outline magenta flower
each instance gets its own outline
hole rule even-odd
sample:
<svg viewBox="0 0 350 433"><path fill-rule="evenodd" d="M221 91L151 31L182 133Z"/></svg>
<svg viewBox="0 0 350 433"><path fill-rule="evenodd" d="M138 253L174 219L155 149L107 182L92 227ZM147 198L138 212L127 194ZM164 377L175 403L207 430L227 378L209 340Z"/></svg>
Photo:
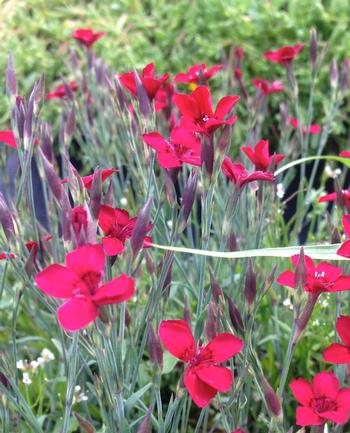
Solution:
<svg viewBox="0 0 350 433"><path fill-rule="evenodd" d="M54 90L46 95L45 99L49 100L50 99L54 99L56 98L61 99L67 96L67 92L65 87L62 83L62 85L57 86ZM78 87L75 81L73 80L67 84L70 89L72 92L76 92L78 89Z"/></svg>
<svg viewBox="0 0 350 433"><path fill-rule="evenodd" d="M225 120L226 117L240 98L237 96L225 96L219 101L214 112L212 108L211 95L209 89L205 86L198 86L190 95L182 94L175 94L173 98L174 103L178 108L182 116L180 126L195 132L207 134L209 135L222 125L229 124L233 124L237 118L236 116L232 116Z"/></svg>
<svg viewBox="0 0 350 433"><path fill-rule="evenodd" d="M280 81L274 81L270 84L267 80L261 79L252 79L252 82L256 89L258 89L265 96L267 96L273 93L283 92L284 90L283 83Z"/></svg>
<svg viewBox="0 0 350 433"><path fill-rule="evenodd" d="M4 131L0 131L0 142L2 142L12 148L17 149L17 145L13 131L9 130L2 130Z"/></svg>
<svg viewBox="0 0 350 433"><path fill-rule="evenodd" d="M150 101L154 99L158 91L165 81L169 78L169 74L167 73L159 77L155 77L155 71L154 64L150 62L143 70L141 75L139 74L140 80L147 94ZM121 83L132 95L137 96L137 88L135 78L135 72L128 72L118 76Z"/></svg>
<svg viewBox="0 0 350 433"><path fill-rule="evenodd" d="M170 136L169 140L165 140L158 132L147 133L142 135L142 138L147 145L156 150L157 160L161 168L170 168L181 167L183 162L195 166L201 166L200 149L200 141L193 132L177 127L172 130Z"/></svg>
<svg viewBox="0 0 350 433"><path fill-rule="evenodd" d="M104 182L113 174L119 171L119 170L115 168L112 168L108 169L102 169L101 172L101 176L102 182ZM85 176L84 176L81 178L84 184L84 185L88 190L92 189L94 174L89 175Z"/></svg>
<svg viewBox="0 0 350 433"><path fill-rule="evenodd" d="M332 192L334 193L327 194L323 196L320 197L318 201L319 203L326 202L335 202L337 199L337 192ZM341 190L339 193L340 195L343 199L346 206L346 207L350 207L350 189L346 189L348 190Z"/></svg>
<svg viewBox="0 0 350 433"><path fill-rule="evenodd" d="M85 46L85 47L89 49L92 45L102 37L106 34L103 32L96 32L93 30L89 28L79 28L74 31L71 38L75 39Z"/></svg>
<svg viewBox="0 0 350 433"><path fill-rule="evenodd" d="M69 331L76 331L83 328L95 320L99 315L99 308L104 305L115 304L129 300L133 295L135 290L134 279L124 274L108 282L101 284L104 276L105 260L105 256L101 245L86 244L67 254L66 257L66 265L56 264L50 265L36 275L35 281L40 290L49 296L59 299L66 299L66 302L58 308L57 313L58 319L62 327Z"/></svg>
<svg viewBox="0 0 350 433"><path fill-rule="evenodd" d="M282 47L278 49L275 51L269 51L265 53L264 52L264 57L268 60L275 63L279 63L284 65L289 64L293 61L297 54L301 51L304 46L304 44L297 44L293 46L288 46Z"/></svg>
<svg viewBox="0 0 350 433"><path fill-rule="evenodd" d="M285 155L279 154L270 155L269 148L269 140L260 140L256 145L254 149L247 147L242 147L241 149L255 166L256 170L266 171L273 161L276 167L285 157Z"/></svg>
<svg viewBox="0 0 350 433"><path fill-rule="evenodd" d="M330 420L337 424L344 424L348 419L350 407L350 388L340 388L338 379L332 372L322 372L315 375L311 383L302 378L292 380L290 386L295 398L300 404L296 412L296 424L302 426L321 425Z"/></svg>
<svg viewBox="0 0 350 433"><path fill-rule="evenodd" d="M204 346L198 346L194 339L189 325L183 320L169 320L160 322L159 331L159 336L166 349L175 357L188 364L185 373L184 380L185 386L196 405L202 408L208 405L218 392L227 392L230 388L232 384L232 373L230 369L217 365L236 355L243 347L243 342L232 334L228 333L221 333Z"/></svg>
<svg viewBox="0 0 350 433"><path fill-rule="evenodd" d="M197 64L190 67L186 73L180 73L175 76L174 82L179 83L191 83L198 84L201 75L205 81L209 80L211 78L224 68L224 65L218 64L220 65L215 65L209 68L208 69L206 64Z"/></svg>
<svg viewBox="0 0 350 433"><path fill-rule="evenodd" d="M338 364L350 364L350 316L341 316L337 319L336 326L337 332L343 344L337 342L333 343L324 350L323 355L324 360L331 363Z"/></svg>
<svg viewBox="0 0 350 433"><path fill-rule="evenodd" d="M225 157L222 165L222 169L224 173L229 179L233 183L237 185L241 188L246 184L250 182L257 181L261 181L274 182L274 175L270 172L256 171L252 173L249 173L242 164L238 163L233 163L229 157Z"/></svg>
<svg viewBox="0 0 350 433"><path fill-rule="evenodd" d="M349 258L350 258L350 214L346 214L348 215L343 215L342 220L344 231L348 239L343 243L337 251L337 254L344 257Z"/></svg>
<svg viewBox="0 0 350 433"><path fill-rule="evenodd" d="M316 135L320 133L321 131L321 126L317 124L311 124L309 127L309 135ZM291 126L292 126L297 129L299 129L299 124L297 119L296 118L292 118L289 122ZM306 135L307 133L306 128L302 127L302 131L303 135Z"/></svg>

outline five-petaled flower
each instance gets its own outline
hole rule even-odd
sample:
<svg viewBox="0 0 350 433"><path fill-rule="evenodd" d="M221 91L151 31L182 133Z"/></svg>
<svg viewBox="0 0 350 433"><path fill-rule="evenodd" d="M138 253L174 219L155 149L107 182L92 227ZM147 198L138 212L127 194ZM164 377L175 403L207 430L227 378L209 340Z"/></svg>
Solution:
<svg viewBox="0 0 350 433"><path fill-rule="evenodd" d="M101 284L104 276L105 260L105 256L101 245L86 244L67 254L66 257L66 265L56 264L50 265L36 275L35 281L40 290L47 295L60 299L68 300L57 309L58 319L62 327L69 331L76 331L83 328L96 319L99 315L99 308L104 305L120 303L129 300L133 295L135 290L134 279L124 274L108 282Z"/></svg>
<svg viewBox="0 0 350 433"><path fill-rule="evenodd" d="M348 239L344 242L342 244L338 250L337 249L337 254L344 257L349 258L350 258L350 214L346 214L348 215L343 215L342 220L344 231Z"/></svg>
<svg viewBox="0 0 350 433"><path fill-rule="evenodd" d="M45 98L48 100L49 99L54 99L56 98L61 99L67 96L67 91L65 85L61 85L57 86L53 91L47 94ZM78 87L75 81L76 80L70 81L72 82L67 83L67 85L72 92L78 91Z"/></svg>
<svg viewBox="0 0 350 433"><path fill-rule="evenodd" d="M337 201L337 192L333 192L320 197L318 201L319 203L326 202L333 202ZM341 199L343 200L346 207L350 208L350 189L346 189L348 190L342 190L338 193Z"/></svg>
<svg viewBox="0 0 350 433"><path fill-rule="evenodd" d="M187 84L191 83L198 84L201 77L205 82L211 78L224 68L224 65L218 64L220 65L215 65L209 68L208 68L206 64L197 64L190 67L186 73L181 73L177 74L174 78L174 82L181 83L187 83Z"/></svg>
<svg viewBox="0 0 350 433"><path fill-rule="evenodd" d="M273 162L276 167L285 157L285 155L279 154L270 155L269 148L269 140L260 140L256 145L254 149L247 147L242 147L241 149L255 166L256 170L266 171Z"/></svg>
<svg viewBox="0 0 350 433"><path fill-rule="evenodd" d="M147 94L150 101L154 99L158 91L162 85L169 77L168 72L159 77L155 77L155 71L154 64L150 62L143 70L141 76L139 73L138 75L143 86ZM137 87L135 77L136 72L132 71L123 74L118 77L121 83L132 95L137 96Z"/></svg>
<svg viewBox="0 0 350 433"><path fill-rule="evenodd" d="M275 51L269 51L265 53L264 52L264 57L268 60L275 63L279 63L285 65L287 65L291 63L299 52L301 51L304 46L304 44L295 44L297 45L281 47Z"/></svg>
<svg viewBox="0 0 350 433"><path fill-rule="evenodd" d="M296 423L301 426L322 425L328 420L332 421L338 424L344 424L348 419L350 407L350 388L340 388L338 379L332 372L320 372L314 376L312 383L302 378L292 380L290 386L295 398L300 404L297 409L296 414Z"/></svg>
<svg viewBox="0 0 350 433"><path fill-rule="evenodd" d="M91 48L92 45L102 37L106 34L103 32L96 32L93 30L89 28L79 28L74 31L71 38L75 39L88 48Z"/></svg>
<svg viewBox="0 0 350 433"><path fill-rule="evenodd" d="M243 165L239 163L233 163L229 157L225 157L222 166L223 173L229 178L229 180L240 188L250 182L257 181L262 181L273 182L275 178L272 172L257 171L249 173Z"/></svg>
<svg viewBox="0 0 350 433"><path fill-rule="evenodd" d="M271 85L268 80L260 79L252 79L252 82L256 89L258 89L265 96L267 96L273 93L283 92L284 90L283 84L282 82L277 80L272 82Z"/></svg>
<svg viewBox="0 0 350 433"><path fill-rule="evenodd" d="M114 256L122 253L125 248L125 241L131 237L134 228L138 217L130 218L129 213L125 210L118 208L114 208L107 205L101 205L98 218L98 223L102 230L105 236L102 238L102 242L105 253L108 256ZM149 237L145 237L144 242L144 247L147 247L147 243L153 240ZM153 226L150 223L147 227L147 231L151 230Z"/></svg>
<svg viewBox="0 0 350 433"><path fill-rule="evenodd" d="M211 95L207 86L199 86L190 95L182 94L175 94L173 98L174 103L178 108L182 116L180 126L195 132L207 134L209 135L222 125L229 124L233 124L237 118L236 116L230 116L226 121L225 118L240 98L237 96L225 96L219 101L214 112L212 108Z"/></svg>
<svg viewBox="0 0 350 433"><path fill-rule="evenodd" d="M321 126L317 124L310 124L309 129L309 135L316 135L320 133L321 131ZM297 129L299 129L299 123L297 119L295 118L291 118L289 122L291 126L292 126ZM305 127L302 127L302 134L305 136L307 133L307 131Z"/></svg>
<svg viewBox="0 0 350 433"><path fill-rule="evenodd" d="M350 288L350 276L342 275L342 268L331 265L321 261L316 267L314 261L309 257L305 255L306 280L304 288L304 291L312 294L317 295L323 292L333 292L349 290ZM277 283L291 288L295 288L295 273L291 271L285 271L277 278ZM291 260L295 268L297 266L299 255L292 255Z"/></svg>
<svg viewBox="0 0 350 433"><path fill-rule="evenodd" d="M108 169L102 169L101 172L101 178L102 182L104 182L113 174L119 171L119 170L115 168L112 168ZM81 178L84 184L85 188L89 190L92 189L94 177L94 173L90 175L84 176Z"/></svg>
<svg viewBox="0 0 350 433"><path fill-rule="evenodd" d="M170 168L181 167L183 162L195 166L201 166L200 147L200 141L192 131L177 127L171 131L169 140L165 140L158 132L147 133L142 135L142 139L152 148L156 150L157 160L161 168Z"/></svg>
<svg viewBox="0 0 350 433"><path fill-rule="evenodd" d="M331 363L338 364L350 364L350 316L340 316L337 320L336 325L336 329L338 334L340 338L344 344L339 343L337 342L333 343L324 350L323 355L324 360Z"/></svg>
<svg viewBox="0 0 350 433"><path fill-rule="evenodd" d="M228 333L222 333L213 339L205 346L198 346L195 341L190 328L186 321L180 320L169 320L160 322L159 331L159 335L162 342L168 351L175 357L188 364L184 377L184 383L190 395L197 406L202 408L208 405L218 392L226 392L230 389L232 382L232 373L230 369L225 367L220 366L217 364L224 362L238 353L243 347L243 342L232 334Z"/></svg>

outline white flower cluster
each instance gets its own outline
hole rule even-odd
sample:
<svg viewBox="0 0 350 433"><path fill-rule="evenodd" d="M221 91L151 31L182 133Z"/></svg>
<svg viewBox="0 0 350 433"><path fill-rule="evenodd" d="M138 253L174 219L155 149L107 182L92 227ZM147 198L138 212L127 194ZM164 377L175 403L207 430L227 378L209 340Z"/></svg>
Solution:
<svg viewBox="0 0 350 433"><path fill-rule="evenodd" d="M73 403L78 403L83 401L87 401L88 399L87 395L83 392L82 393L81 388L78 384L77 386L75 386L74 392Z"/></svg>
<svg viewBox="0 0 350 433"><path fill-rule="evenodd" d="M54 354L48 349L44 348L41 353L39 357L35 360L31 361L29 364L27 360L18 360L16 364L18 370L23 371L23 375L22 380L24 384L28 385L32 383L29 375L29 371L33 373L37 371L38 368L49 362L54 360L55 358Z"/></svg>

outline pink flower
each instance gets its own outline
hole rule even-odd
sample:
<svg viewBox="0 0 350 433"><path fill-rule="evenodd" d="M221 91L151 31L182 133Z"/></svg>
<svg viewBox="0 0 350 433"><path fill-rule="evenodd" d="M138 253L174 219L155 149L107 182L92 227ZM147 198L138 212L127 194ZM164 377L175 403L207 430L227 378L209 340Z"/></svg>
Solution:
<svg viewBox="0 0 350 433"><path fill-rule="evenodd" d="M154 101L155 107L155 111L157 112L162 110L166 110L168 111L167 116L170 117L172 105L172 100L175 90L174 85L170 82L166 82L168 83L165 83L161 86L156 94Z"/></svg>
<svg viewBox="0 0 350 433"><path fill-rule="evenodd" d="M65 87L62 83L62 85L57 86L54 90L46 95L45 99L50 100L48 99L53 99L57 98L61 99L67 96L67 92ZM76 92L78 89L78 87L75 81L73 80L67 84L69 88L70 88L72 92Z"/></svg>
<svg viewBox="0 0 350 433"><path fill-rule="evenodd" d="M77 239L79 239L80 235L80 234L82 230L86 232L88 225L88 216L86 211L84 207L82 206L77 206L72 209L71 220L73 230Z"/></svg>
<svg viewBox="0 0 350 433"><path fill-rule="evenodd" d="M341 316L337 319L336 326L337 332L340 338L344 344L338 343L334 343L329 346L324 350L323 355L324 360L331 363L338 364L350 364L350 316Z"/></svg>
<svg viewBox="0 0 350 433"><path fill-rule="evenodd" d="M14 259L15 259L15 255L12 253L0 253L0 260L6 260L7 258Z"/></svg>
<svg viewBox="0 0 350 433"><path fill-rule="evenodd" d="M350 152L348 151L342 151L339 155L339 156L344 157L350 158Z"/></svg>
<svg viewBox="0 0 350 433"><path fill-rule="evenodd" d="M106 34L103 32L96 32L93 30L89 28L85 29L79 28L74 31L72 35L72 38L77 40L78 41L86 47L89 48L97 41Z"/></svg>
<svg viewBox="0 0 350 433"><path fill-rule="evenodd" d="M181 167L183 162L195 166L201 166L200 147L200 141L193 132L178 127L171 130L170 139L166 140L157 132L148 133L142 135L142 139L152 148L156 150L158 163L163 168L170 168Z"/></svg>
<svg viewBox="0 0 350 433"><path fill-rule="evenodd" d="M282 92L284 91L283 83L280 81L274 81L270 84L267 80L259 79L253 79L252 82L256 89L260 90L263 95L267 96L273 93Z"/></svg>
<svg viewBox="0 0 350 433"><path fill-rule="evenodd" d="M225 157L222 165L222 169L224 173L229 179L232 183L236 184L241 188L246 184L250 182L257 181L261 181L274 182L274 175L270 172L256 171L252 173L249 173L242 164L238 163L233 163L229 157Z"/></svg>
<svg viewBox="0 0 350 433"><path fill-rule="evenodd" d="M309 135L316 135L320 133L321 132L321 128L320 125L316 124L311 124L309 128ZM292 126L297 129L299 129L299 124L297 119L296 118L292 118L289 122L291 126ZM307 131L306 132L306 128L302 127L302 131L303 135L306 135Z"/></svg>
<svg viewBox="0 0 350 433"><path fill-rule="evenodd" d="M266 171L273 161L276 167L285 157L285 155L279 154L270 155L269 148L269 140L260 140L256 145L254 149L247 147L242 147L241 149L247 156L254 165L257 170Z"/></svg>
<svg viewBox="0 0 350 433"><path fill-rule="evenodd" d="M188 364L185 372L184 381L185 386L196 405L202 408L208 405L218 392L226 392L230 389L232 382L232 373L230 369L218 365L237 354L243 347L243 342L232 334L228 333L224 333L220 334L204 346L198 346L195 341L190 328L186 321L180 320L169 320L160 322L159 331L159 335L162 342L168 351L175 357Z"/></svg>
<svg viewBox="0 0 350 433"><path fill-rule="evenodd" d="M320 197L318 201L319 203L326 202L335 202L337 199L337 193L335 192L328 194ZM346 189L348 190L341 190L340 193L347 207L350 207L350 189Z"/></svg>
<svg viewBox="0 0 350 433"><path fill-rule="evenodd" d="M105 256L101 245L86 244L67 254L66 257L66 265L56 264L50 265L36 275L35 281L40 290L46 294L58 299L66 299L67 301L57 309L58 319L62 327L69 331L75 331L83 328L95 320L99 315L99 308L104 305L120 303L128 300L133 296L135 289L134 284L134 280L130 277L124 274L104 284L101 284L104 276Z"/></svg>
<svg viewBox="0 0 350 433"><path fill-rule="evenodd" d="M201 75L206 82L208 80L218 73L221 69L225 66L220 64L219 65L215 65L209 68L208 69L206 64L197 64L192 66L188 69L187 73L180 73L175 76L174 82L181 83L193 83L198 84Z"/></svg>
<svg viewBox="0 0 350 433"><path fill-rule="evenodd" d="M30 240L25 243L25 244L28 251L31 252L33 251L33 261L35 262L38 254L40 245L39 246L38 242L33 240ZM52 235L46 235L41 239L40 243L49 241L52 239Z"/></svg>
<svg viewBox="0 0 350 433"><path fill-rule="evenodd" d="M218 103L214 113L213 113L210 90L205 86L199 86L190 95L182 94L175 94L173 98L175 104L178 108L183 117L182 117L180 126L188 129L194 132L209 134L213 133L219 127L226 124L233 124L237 118L236 116L232 116L225 120L224 119L239 100L239 96L224 96Z"/></svg>
<svg viewBox="0 0 350 433"><path fill-rule="evenodd" d="M265 53L264 52L264 57L268 60L272 62L279 63L284 65L289 64L293 61L297 54L301 51L304 46L304 44L297 44L293 46L288 46L282 47L278 49L275 51L269 51Z"/></svg>
<svg viewBox="0 0 350 433"><path fill-rule="evenodd" d="M342 220L344 231L348 239L343 243L337 251L337 254L344 257L349 258L350 258L350 214L346 214L348 215L343 215Z"/></svg>
<svg viewBox="0 0 350 433"><path fill-rule="evenodd" d="M333 292L349 290L350 288L350 276L342 275L342 268L338 267L322 262L321 262L316 266L311 258L305 255L306 275L306 281L304 291L309 292L312 294L319 294L323 292ZM285 271L277 278L277 283L288 287L295 288L295 273L291 271ZM292 255L291 260L295 268L297 266L299 255Z"/></svg>
<svg viewBox="0 0 350 433"><path fill-rule="evenodd" d="M2 130L4 131L0 131L0 142L2 142L11 147L15 149L17 149L17 145L13 131L9 130Z"/></svg>
<svg viewBox="0 0 350 433"><path fill-rule="evenodd" d="M338 379L332 372L322 372L315 375L311 383L302 378L298 379L293 379L289 385L296 399L300 404L296 412L296 423L301 426L320 425L324 424L328 420L332 421L338 424L344 424L348 419L350 407L350 388L340 388Z"/></svg>
<svg viewBox="0 0 350 433"><path fill-rule="evenodd" d="M169 78L169 74L167 73L159 77L155 77L155 71L154 64L150 62L143 70L141 75L139 74L140 80L151 102L154 99L158 91L162 85ZM129 92L135 96L137 96L137 89L134 72L128 72L119 76L119 79L122 85L129 90Z"/></svg>
<svg viewBox="0 0 350 433"><path fill-rule="evenodd" d="M130 239L138 217L130 218L129 213L125 210L111 207L107 205L101 205L98 218L98 223L102 230L105 236L102 238L102 242L106 256L112 256L120 254L125 250L125 243L127 239ZM153 242L149 236L144 239L144 247L147 247L147 242ZM147 227L147 232L151 230L153 226L150 223Z"/></svg>
<svg viewBox="0 0 350 433"><path fill-rule="evenodd" d="M113 174L119 171L119 170L115 168L110 168L112 169L103 169L101 170L101 174L102 182L104 182ZM84 185L88 190L92 189L94 174L89 175L85 176L84 176L81 178L84 184Z"/></svg>

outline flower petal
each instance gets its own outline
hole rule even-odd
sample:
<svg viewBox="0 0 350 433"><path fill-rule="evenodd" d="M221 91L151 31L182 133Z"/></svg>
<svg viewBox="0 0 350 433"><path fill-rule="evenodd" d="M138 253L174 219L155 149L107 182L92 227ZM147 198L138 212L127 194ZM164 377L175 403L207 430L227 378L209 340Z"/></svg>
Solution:
<svg viewBox="0 0 350 433"><path fill-rule="evenodd" d="M350 409L350 388L342 388L339 392L336 400L337 404L339 410L345 410L349 411Z"/></svg>
<svg viewBox="0 0 350 433"><path fill-rule="evenodd" d="M105 264L105 257L102 245L96 244L86 244L79 247L75 250L70 253L66 255L66 263L68 268L69 268L81 276L89 272L103 272Z"/></svg>
<svg viewBox="0 0 350 433"><path fill-rule="evenodd" d="M108 256L113 256L121 254L124 250L125 248L124 243L120 240L116 238L112 237L104 237L103 239L102 237L102 242L105 253Z"/></svg>
<svg viewBox="0 0 350 433"><path fill-rule="evenodd" d="M313 392L311 384L305 379L301 378L299 379L293 379L290 384L290 387L297 401L301 404L307 406L309 405L310 401L313 397Z"/></svg>
<svg viewBox="0 0 350 433"><path fill-rule="evenodd" d="M188 368L185 374L184 381L185 386L194 402L198 407L202 408L208 405L213 398L214 398L217 393L216 389L213 388L200 380L193 368Z"/></svg>
<svg viewBox="0 0 350 433"><path fill-rule="evenodd" d="M156 132L150 132L152 133L147 133L142 135L142 138L144 142L152 148L159 152L164 152L168 150L170 146L168 142L164 139L160 133Z"/></svg>
<svg viewBox="0 0 350 433"><path fill-rule="evenodd" d="M214 115L219 119L223 119L231 110L238 101L239 101L240 97L238 96L224 96L218 103Z"/></svg>
<svg viewBox="0 0 350 433"><path fill-rule="evenodd" d="M295 286L295 274L291 271L285 271L278 277L276 281L278 284L292 288L296 287Z"/></svg>
<svg viewBox="0 0 350 433"><path fill-rule="evenodd" d="M336 324L336 328L339 336L342 341L348 346L350 346L350 316L340 316L337 320Z"/></svg>
<svg viewBox="0 0 350 433"><path fill-rule="evenodd" d="M343 424L348 420L349 414L349 410L339 410L339 409L335 411L326 411L321 413L320 416L325 419L330 420L338 424Z"/></svg>
<svg viewBox="0 0 350 433"><path fill-rule="evenodd" d="M159 335L162 342L166 348L172 355L185 362L189 361L195 356L196 352L196 344L189 326L186 321L180 320L169 320L160 322L159 331Z"/></svg>
<svg viewBox="0 0 350 433"><path fill-rule="evenodd" d="M339 248L337 251L337 254L344 257L349 258L350 258L350 240L346 240Z"/></svg>
<svg viewBox="0 0 350 433"><path fill-rule="evenodd" d="M350 215L348 214L349 215L344 215L342 218L342 222L345 234L350 238Z"/></svg>
<svg viewBox="0 0 350 433"><path fill-rule="evenodd" d="M338 343L333 343L324 350L323 355L324 361L337 364L341 364L346 363L344 364L350 363L350 348L342 344Z"/></svg>
<svg viewBox="0 0 350 433"><path fill-rule="evenodd" d="M83 328L93 321L98 317L98 309L96 305L88 298L84 297L74 297L68 301L58 308L57 313L59 322L65 330L72 331L76 331Z"/></svg>
<svg viewBox="0 0 350 433"><path fill-rule="evenodd" d="M232 373L230 369L223 367L212 365L206 365L202 364L195 368L196 373L199 378L208 385L220 392L227 392L230 388L232 384Z"/></svg>
<svg viewBox="0 0 350 433"><path fill-rule="evenodd" d="M58 264L52 264L42 271L37 274L35 278L35 282L41 291L50 296L60 299L66 299L71 297L74 288L76 284L79 280L79 276L71 270L65 266Z"/></svg>
<svg viewBox="0 0 350 433"><path fill-rule="evenodd" d="M342 275L340 277L336 279L333 285L328 288L328 291L333 292L350 290L350 276Z"/></svg>
<svg viewBox="0 0 350 433"><path fill-rule="evenodd" d="M319 397L327 397L331 399L335 400L339 390L339 381L335 375L331 372L324 372L319 373L315 375L313 381L312 386L314 397L318 398Z"/></svg>
<svg viewBox="0 0 350 433"><path fill-rule="evenodd" d="M244 346L242 340L232 334L228 333L222 333L209 342L200 352L199 359L207 359L209 354L212 362L218 363L223 362L237 354Z"/></svg>
<svg viewBox="0 0 350 433"><path fill-rule="evenodd" d="M128 300L134 295L135 291L135 284L134 279L130 277L125 274L123 274L116 278L99 287L96 293L92 298L92 299L96 304L101 305L114 304L123 302Z"/></svg>
<svg viewBox="0 0 350 433"><path fill-rule="evenodd" d="M113 207L106 205L101 205L99 211L98 219L98 223L102 230L105 235L108 235L114 226L116 219L115 210Z"/></svg>
<svg viewBox="0 0 350 433"><path fill-rule="evenodd" d="M300 406L297 408L296 415L296 424L300 426L318 425L322 425L324 422L324 420L314 412L311 408L307 407Z"/></svg>

